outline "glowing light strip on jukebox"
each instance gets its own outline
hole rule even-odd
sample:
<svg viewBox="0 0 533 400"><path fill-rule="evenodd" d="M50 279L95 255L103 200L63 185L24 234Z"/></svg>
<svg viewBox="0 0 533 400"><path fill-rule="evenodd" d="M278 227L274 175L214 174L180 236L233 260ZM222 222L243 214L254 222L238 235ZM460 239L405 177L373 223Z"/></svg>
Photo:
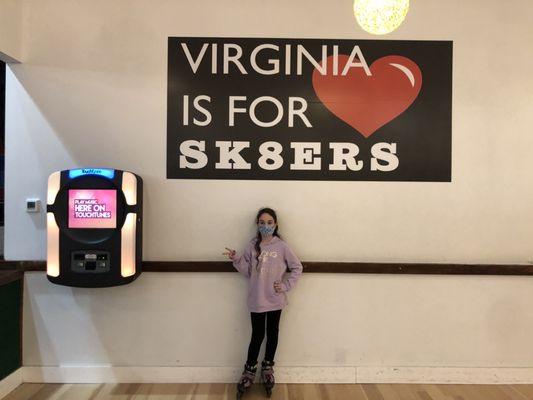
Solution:
<svg viewBox="0 0 533 400"><path fill-rule="evenodd" d="M51 276L55 277L59 276L59 228L57 224L53 213L49 212L47 215L47 274Z"/></svg>
<svg viewBox="0 0 533 400"><path fill-rule="evenodd" d="M121 274L124 278L135 274L135 268L136 262L135 258L136 238L136 213L129 213L126 218L124 225L121 231ZM124 172L122 178L122 190L128 205L137 205L137 181L134 175L129 172Z"/></svg>
<svg viewBox="0 0 533 400"><path fill-rule="evenodd" d="M121 232L121 273L122 277L128 277L135 274L136 266L135 252L136 244L136 213L129 213L123 226Z"/></svg>
<svg viewBox="0 0 533 400"><path fill-rule="evenodd" d="M125 196L128 205L137 205L137 180L133 173L128 172L124 172L122 178L122 190Z"/></svg>
<svg viewBox="0 0 533 400"><path fill-rule="evenodd" d="M49 212L47 214L47 274L54 277L59 276L59 228L57 224L53 213ZM60 172L55 172L49 176L48 182L47 203L49 205L53 204L54 202L60 187Z"/></svg>

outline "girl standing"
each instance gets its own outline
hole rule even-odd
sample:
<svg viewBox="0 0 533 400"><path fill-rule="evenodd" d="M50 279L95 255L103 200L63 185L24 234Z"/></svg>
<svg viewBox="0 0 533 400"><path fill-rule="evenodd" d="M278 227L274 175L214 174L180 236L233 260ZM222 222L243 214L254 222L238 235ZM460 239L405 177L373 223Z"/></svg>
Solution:
<svg viewBox="0 0 533 400"><path fill-rule="evenodd" d="M257 236L249 242L242 254L226 247L227 252L223 253L232 261L235 268L249 279L248 302L248 307L251 313L252 335L248 350L248 355L242 376L237 387L239 397L254 383L257 366L257 360L260 348L265 335L265 325L267 336L265 358L262 363L261 377L269 397L275 382L273 373L274 359L278 341L279 323L282 309L288 304L286 293L294 287L302 272L302 264L285 242L281 239L278 233L277 217L275 211L269 208L262 208L256 216Z"/></svg>

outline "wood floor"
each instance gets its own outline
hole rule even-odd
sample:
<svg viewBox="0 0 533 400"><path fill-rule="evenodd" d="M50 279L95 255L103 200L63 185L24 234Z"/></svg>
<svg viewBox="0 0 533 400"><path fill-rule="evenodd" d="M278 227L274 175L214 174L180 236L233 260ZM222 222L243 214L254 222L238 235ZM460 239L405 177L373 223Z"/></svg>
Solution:
<svg viewBox="0 0 533 400"><path fill-rule="evenodd" d="M319 399L362 400L522 400L533 399L533 385L427 385L381 384L345 385L329 384L278 384L274 390L272 399L311 400ZM223 384L38 384L24 383L1 400L148 400L193 399L218 400L235 398L235 384ZM266 399L266 395L258 383L244 395L243 400Z"/></svg>

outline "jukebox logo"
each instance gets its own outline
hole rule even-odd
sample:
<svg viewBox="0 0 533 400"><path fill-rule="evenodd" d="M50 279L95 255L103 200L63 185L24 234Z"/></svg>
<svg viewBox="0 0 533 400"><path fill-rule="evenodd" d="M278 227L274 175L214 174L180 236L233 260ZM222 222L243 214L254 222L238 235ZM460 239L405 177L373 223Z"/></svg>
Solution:
<svg viewBox="0 0 533 400"><path fill-rule="evenodd" d="M169 38L167 149L167 178L180 179L346 180L451 181L451 72L452 42L267 39Z"/></svg>

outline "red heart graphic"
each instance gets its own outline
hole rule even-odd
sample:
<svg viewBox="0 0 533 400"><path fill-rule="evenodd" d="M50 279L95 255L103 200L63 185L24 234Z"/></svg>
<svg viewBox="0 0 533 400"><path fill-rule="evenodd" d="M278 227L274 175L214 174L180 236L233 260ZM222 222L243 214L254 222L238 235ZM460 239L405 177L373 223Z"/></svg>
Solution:
<svg viewBox="0 0 533 400"><path fill-rule="evenodd" d="M371 76L367 76L363 68L357 67L351 67L345 76L341 75L349 57L345 55L338 55L338 75L333 75L333 55L326 60L327 66L327 74L323 75L315 68L312 78L313 86L316 94L323 104L336 116L354 128L367 138L380 128L404 112L418 96L422 85L422 74L418 65L406 57L394 55L382 57L374 62L370 67Z"/></svg>

